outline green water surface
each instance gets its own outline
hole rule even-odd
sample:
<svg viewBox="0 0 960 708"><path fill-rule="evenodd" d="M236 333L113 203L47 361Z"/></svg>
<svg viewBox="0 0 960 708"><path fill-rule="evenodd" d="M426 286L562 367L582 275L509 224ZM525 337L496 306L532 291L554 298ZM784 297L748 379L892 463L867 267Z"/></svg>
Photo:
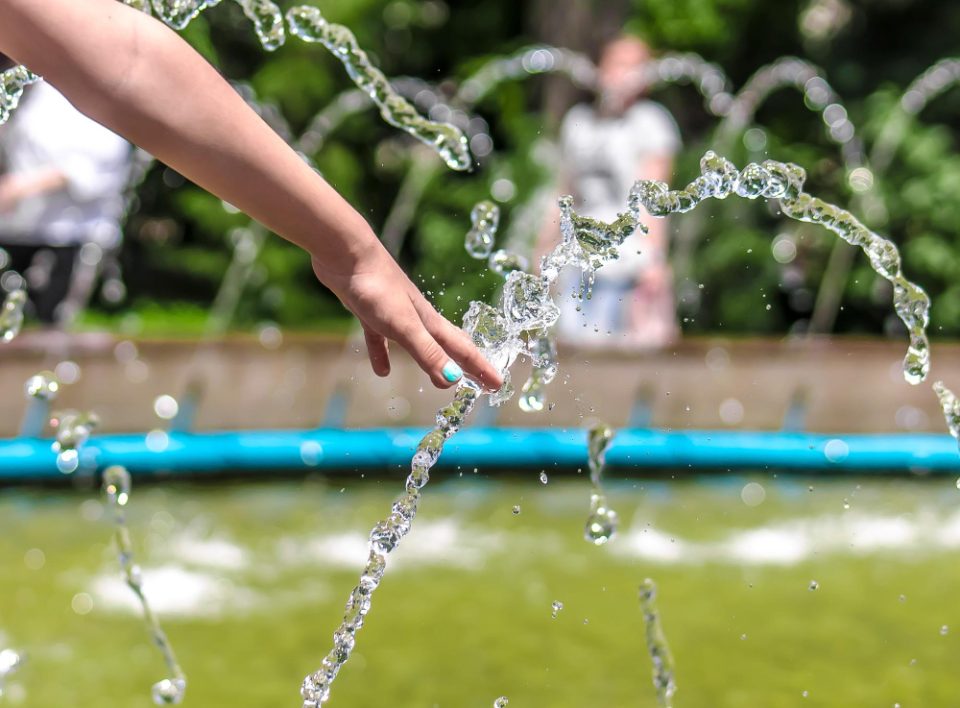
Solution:
<svg viewBox="0 0 960 708"><path fill-rule="evenodd" d="M636 586L647 576L658 582L664 627L677 662L678 708L772 708L799 706L943 707L960 705L960 494L952 480L774 479L767 477L702 477L688 481L618 481L610 487L611 504L620 512L622 533L605 547L593 547L581 538L590 493L585 479L555 476L543 486L535 473L508 481L444 472L428 487L418 520L387 572L352 658L334 686L332 707L488 708L503 694L514 708L655 707ZM190 680L185 704L203 708L299 707L299 684L331 647L330 637L365 558L364 537L401 488L400 476L374 480L135 484L128 515L147 583ZM14 646L30 656L7 693L7 704L33 707L138 708L150 706L149 686L166 674L120 582L108 518L95 490L75 491L0 489L0 646ZM555 620L550 617L554 600L565 605Z"/></svg>

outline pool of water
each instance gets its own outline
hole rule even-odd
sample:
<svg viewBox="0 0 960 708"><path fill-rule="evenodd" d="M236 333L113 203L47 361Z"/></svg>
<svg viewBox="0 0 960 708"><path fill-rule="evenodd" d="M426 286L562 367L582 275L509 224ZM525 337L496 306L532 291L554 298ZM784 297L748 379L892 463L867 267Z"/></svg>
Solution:
<svg viewBox="0 0 960 708"><path fill-rule="evenodd" d="M609 486L611 505L620 513L621 531L611 543L597 548L582 540L590 493L587 479L562 477L496 480L468 473L461 477L442 474L427 490L414 530L393 557L354 654L334 686L332 706L490 707L498 696L508 696L511 707L656 706L636 589L647 576L659 583L663 625L677 663L677 706L775 708L781 706L943 706L955 704L955 658L960 652L960 569L960 493L950 481L782 478L731 476L677 480L614 480ZM345 601L365 560L368 529L386 513L402 482L398 479L135 485L128 516L150 596L190 678L186 704L207 708L299 705L299 683L328 650ZM23 650L30 657L7 690L9 705L147 708L150 685L166 675L119 574L108 515L96 492L7 489L0 495L0 644ZM564 603L554 620L551 607Z"/></svg>

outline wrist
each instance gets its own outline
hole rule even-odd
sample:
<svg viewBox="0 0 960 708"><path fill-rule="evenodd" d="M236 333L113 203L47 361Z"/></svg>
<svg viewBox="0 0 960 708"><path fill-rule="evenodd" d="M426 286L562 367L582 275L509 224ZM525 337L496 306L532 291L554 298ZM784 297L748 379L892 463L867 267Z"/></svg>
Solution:
<svg viewBox="0 0 960 708"><path fill-rule="evenodd" d="M321 236L305 247L311 257L314 272L320 280L335 290L344 285L354 276L374 271L385 256L389 256L371 229L363 221L363 228L355 228L336 235Z"/></svg>

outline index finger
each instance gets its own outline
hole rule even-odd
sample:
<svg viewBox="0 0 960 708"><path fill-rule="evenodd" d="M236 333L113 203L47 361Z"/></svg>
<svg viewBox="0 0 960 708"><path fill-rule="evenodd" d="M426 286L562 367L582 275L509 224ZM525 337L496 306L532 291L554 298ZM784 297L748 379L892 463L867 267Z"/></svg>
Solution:
<svg viewBox="0 0 960 708"><path fill-rule="evenodd" d="M474 344L467 333L455 326L434 310L432 316L425 317L427 329L448 354L459 364L467 375L491 391L498 390L503 384L503 378L494 366L488 361Z"/></svg>

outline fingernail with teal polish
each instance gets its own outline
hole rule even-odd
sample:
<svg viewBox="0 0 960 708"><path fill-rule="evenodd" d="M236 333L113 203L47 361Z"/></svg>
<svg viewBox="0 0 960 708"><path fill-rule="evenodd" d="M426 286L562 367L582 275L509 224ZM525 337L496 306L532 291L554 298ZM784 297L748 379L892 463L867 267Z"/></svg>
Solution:
<svg viewBox="0 0 960 708"><path fill-rule="evenodd" d="M454 383L458 381L462 378L463 374L462 368L453 361L449 361L443 366L442 373L447 382Z"/></svg>

